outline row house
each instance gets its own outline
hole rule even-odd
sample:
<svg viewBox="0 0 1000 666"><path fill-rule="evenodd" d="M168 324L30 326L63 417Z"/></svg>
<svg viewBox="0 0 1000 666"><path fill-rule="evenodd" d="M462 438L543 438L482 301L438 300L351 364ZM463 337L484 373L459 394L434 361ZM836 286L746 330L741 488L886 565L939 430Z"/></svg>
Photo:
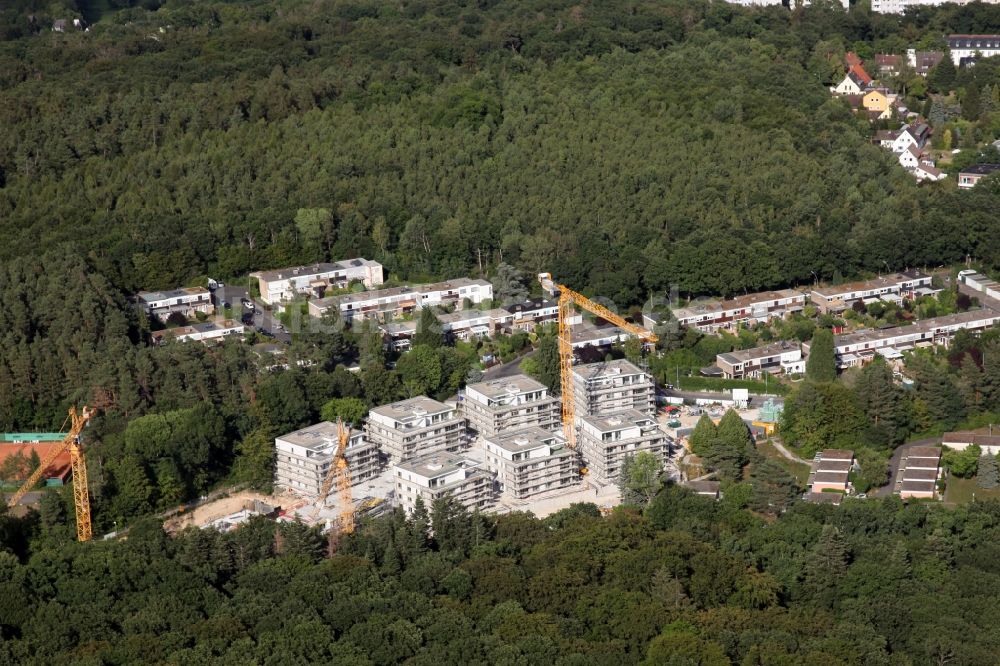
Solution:
<svg viewBox="0 0 1000 666"><path fill-rule="evenodd" d="M458 278L446 282L390 288L329 297L310 301L308 308L311 317L322 318L329 310L337 310L344 321L348 323L366 320L385 322L410 315L423 307L434 306L449 306L459 310L463 309L466 299L475 306L493 298L492 284L487 281L479 279Z"/></svg>
<svg viewBox="0 0 1000 666"><path fill-rule="evenodd" d="M198 313L209 315L213 314L215 310L209 289L201 287L195 288L183 288L161 291L150 291L139 292L136 297L139 306L151 317L166 323L171 314L179 314L187 318L193 318Z"/></svg>
<svg viewBox="0 0 1000 666"><path fill-rule="evenodd" d="M785 317L792 313L802 311L806 302L806 294L797 290L786 289L778 291L770 291L750 294L727 300L696 303L672 311L679 325L694 328L707 333L715 333L722 329L734 329L740 324L751 325ZM644 314L644 325L651 330L659 322L655 314Z"/></svg>
<svg viewBox="0 0 1000 666"><path fill-rule="evenodd" d="M958 330L981 331L992 327L1000 323L1000 314L990 310L975 310L919 321L911 325L877 330L865 330L845 335L835 336L834 345L838 368L858 367L869 361L877 354L889 351L901 352L919 347L949 344ZM803 343L803 349L808 355L809 343Z"/></svg>
<svg viewBox="0 0 1000 666"><path fill-rule="evenodd" d="M947 40L951 56L956 67L972 64L980 57L987 58L1000 55L1000 35L994 34L953 34L948 36Z"/></svg>
<svg viewBox="0 0 1000 666"><path fill-rule="evenodd" d="M811 466L810 474L807 483L810 493L834 492L846 493L851 489L850 474L856 467L853 451L837 449L826 449L817 454Z"/></svg>
<svg viewBox="0 0 1000 666"><path fill-rule="evenodd" d="M941 475L940 465L941 449L933 446L917 446L904 450L900 461L893 492L903 498L932 499L936 497L937 482Z"/></svg>
<svg viewBox="0 0 1000 666"><path fill-rule="evenodd" d="M223 319L219 320L195 323L188 326L156 331L151 334L154 344L163 344L170 340L179 342L196 341L207 343L212 342L219 342L227 338L243 336L247 328L240 322Z"/></svg>
<svg viewBox="0 0 1000 666"><path fill-rule="evenodd" d="M805 371L805 363L800 344L787 341L780 341L761 347L724 353L717 355L716 364L722 371L724 378L731 379L758 378L764 373L799 374Z"/></svg>
<svg viewBox="0 0 1000 666"><path fill-rule="evenodd" d="M314 298L322 298L327 290L347 288L351 282L359 282L370 289L382 284L384 280L384 273L382 265L376 261L359 258L329 263L317 263L306 266L299 266L251 273L250 277L257 278L261 300L270 305L278 304L303 296Z"/></svg>
<svg viewBox="0 0 1000 666"><path fill-rule="evenodd" d="M931 286L931 276L915 270L884 275L874 279L824 287L814 287L809 294L810 302L819 308L822 313L837 313L846 310L856 301L871 298L879 298L889 295L901 298L913 297L917 289Z"/></svg>

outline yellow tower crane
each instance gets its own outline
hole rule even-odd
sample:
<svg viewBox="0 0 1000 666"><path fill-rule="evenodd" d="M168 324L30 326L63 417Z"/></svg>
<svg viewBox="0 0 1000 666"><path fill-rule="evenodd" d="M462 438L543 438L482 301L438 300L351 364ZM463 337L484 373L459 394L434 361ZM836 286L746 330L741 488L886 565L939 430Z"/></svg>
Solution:
<svg viewBox="0 0 1000 666"><path fill-rule="evenodd" d="M339 418L337 423L338 435L338 445L335 451L331 466L323 482L314 513L314 518L319 514L332 488L334 481L336 481L340 502L340 511L338 531L342 533L352 533L354 529L354 510L349 468L346 456L346 450L350 436L350 429Z"/></svg>
<svg viewBox="0 0 1000 666"><path fill-rule="evenodd" d="M75 506L77 535L79 542L90 541L92 534L87 470L79 435L95 412L85 405L78 413L75 407L70 408L69 413L70 430L60 444L54 447L38 467L8 501L8 507L14 507L34 487L58 456L68 449L71 455L72 479Z"/></svg>
<svg viewBox="0 0 1000 666"><path fill-rule="evenodd" d="M636 336L647 343L654 343L659 339L654 333L640 326L633 324L601 305L563 285L553 283L550 274L544 273L539 276L542 283L558 291L558 345L560 361L561 396L561 418L567 445L571 448L576 449L574 388L572 375L573 351L571 336L571 329L569 321L573 314L574 305L586 310Z"/></svg>

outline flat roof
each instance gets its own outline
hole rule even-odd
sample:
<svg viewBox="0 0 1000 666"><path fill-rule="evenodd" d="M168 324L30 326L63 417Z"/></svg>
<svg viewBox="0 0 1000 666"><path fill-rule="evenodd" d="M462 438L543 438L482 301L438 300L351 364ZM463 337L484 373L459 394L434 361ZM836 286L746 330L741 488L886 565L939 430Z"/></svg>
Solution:
<svg viewBox="0 0 1000 666"><path fill-rule="evenodd" d="M904 457L909 458L922 458L927 457L939 459L941 455L941 450L939 447L929 446L914 446L904 452Z"/></svg>
<svg viewBox="0 0 1000 666"><path fill-rule="evenodd" d="M489 398L498 398L542 390L548 390L544 384L524 374L519 374L499 379L467 385L467 390L473 390Z"/></svg>
<svg viewBox="0 0 1000 666"><path fill-rule="evenodd" d="M936 487L936 481L912 480L905 480L901 485L900 490L904 492L933 492Z"/></svg>
<svg viewBox="0 0 1000 666"><path fill-rule="evenodd" d="M860 344L907 335L916 335L924 333L931 333L939 329L984 320L1000 320L1000 313L985 309L977 309L959 313L917 321L911 325L872 330L868 329L844 335L835 336L835 347Z"/></svg>
<svg viewBox="0 0 1000 666"><path fill-rule="evenodd" d="M468 309L455 311L450 313L444 313L436 314L437 319L442 323L454 324L486 317L492 320L509 317L512 317L511 313L506 310L498 308L488 310Z"/></svg>
<svg viewBox="0 0 1000 666"><path fill-rule="evenodd" d="M537 426L534 426L514 431L505 431L500 434L483 438L487 441L507 451L515 453L527 451L547 446L563 448L567 444L561 432L546 430Z"/></svg>
<svg viewBox="0 0 1000 666"><path fill-rule="evenodd" d="M196 295L206 295L210 294L209 289L202 287L187 287L168 290L156 291L144 291L138 292L137 297L145 302L157 301Z"/></svg>
<svg viewBox="0 0 1000 666"><path fill-rule="evenodd" d="M744 350L736 350L719 354L718 357L731 364L741 363L746 361L774 356L798 350L802 350L800 344L787 341L780 341L766 345Z"/></svg>
<svg viewBox="0 0 1000 666"><path fill-rule="evenodd" d="M708 314L732 310L740 310L771 301L800 297L804 300L806 294L802 291L793 289L781 289L783 290L758 292L724 300L710 300L690 303L685 307L673 310L673 314L677 319L681 319L704 314Z"/></svg>
<svg viewBox="0 0 1000 666"><path fill-rule="evenodd" d="M323 421L277 437L282 440L295 445L302 446L313 451L319 451L337 444L339 437L337 425L329 421Z"/></svg>
<svg viewBox="0 0 1000 666"><path fill-rule="evenodd" d="M405 400L372 408L369 412L399 421L404 421L420 417L429 414L434 414L453 410L455 408L425 396L417 396Z"/></svg>
<svg viewBox="0 0 1000 666"><path fill-rule="evenodd" d="M615 359L615 360L586 364L573 367L573 374L578 376L587 381L625 375L642 374L646 373L635 365L626 359Z"/></svg>
<svg viewBox="0 0 1000 666"><path fill-rule="evenodd" d="M826 503L838 505L842 502L844 496L843 493L837 492L809 492L804 496L804 500L816 503Z"/></svg>
<svg viewBox="0 0 1000 666"><path fill-rule="evenodd" d="M381 266L378 262L362 258L356 258L336 261L331 263L325 262L320 262L308 265L290 267L279 269L252 272L250 276L269 282L278 280L305 277L365 266Z"/></svg>
<svg viewBox="0 0 1000 666"><path fill-rule="evenodd" d="M830 483L847 484L849 475L847 471L817 471L812 477L812 483Z"/></svg>
<svg viewBox="0 0 1000 666"><path fill-rule="evenodd" d="M903 477L904 482L913 480L918 481L934 481L937 479L938 471L937 469L913 469L908 467L903 470Z"/></svg>
<svg viewBox="0 0 1000 666"><path fill-rule="evenodd" d="M413 285L407 285L382 289L365 291L316 299L310 302L321 308L331 306L393 297L408 294L419 295L439 291L447 291L470 286L493 286L488 281L480 279L460 278L443 282Z"/></svg>
<svg viewBox="0 0 1000 666"><path fill-rule="evenodd" d="M652 426L658 427L656 419L637 410L631 409L609 415L595 416L582 414L581 419L602 432L611 432L637 426L643 427Z"/></svg>
<svg viewBox="0 0 1000 666"><path fill-rule="evenodd" d="M853 460L854 454L852 450L836 449L826 449L820 452L822 460L826 461L829 460Z"/></svg>
<svg viewBox="0 0 1000 666"><path fill-rule="evenodd" d="M444 453L435 453L418 457L395 465L399 469L430 478L444 476L462 469L479 469L483 462L469 456Z"/></svg>
<svg viewBox="0 0 1000 666"><path fill-rule="evenodd" d="M717 494L721 488L721 484L719 481L707 480L693 480L682 483L682 485L698 493L706 493Z"/></svg>
<svg viewBox="0 0 1000 666"><path fill-rule="evenodd" d="M220 321L209 321L191 324L186 326L171 329L167 329L153 332L152 335L155 339L161 339L167 337L176 337L190 335L197 333L206 333L218 331L233 330L245 330L245 326L241 323L231 320L222 320Z"/></svg>
<svg viewBox="0 0 1000 666"><path fill-rule="evenodd" d="M817 462L816 472L828 472L845 473L850 471L854 464L848 460L824 460Z"/></svg>
<svg viewBox="0 0 1000 666"><path fill-rule="evenodd" d="M996 434L991 434L991 428L984 428L968 431L945 432L941 438L944 443L969 444L975 444L981 446L1000 446L1000 427L995 429Z"/></svg>
<svg viewBox="0 0 1000 666"><path fill-rule="evenodd" d="M964 174L979 175L988 175L998 171L1000 171L1000 164L981 164L977 165L974 165L961 170L960 175Z"/></svg>
<svg viewBox="0 0 1000 666"><path fill-rule="evenodd" d="M858 281L843 284L812 288L811 293L830 298L849 293L896 286L902 283L920 279L930 279L930 276L920 271L913 270L888 274L874 279Z"/></svg>

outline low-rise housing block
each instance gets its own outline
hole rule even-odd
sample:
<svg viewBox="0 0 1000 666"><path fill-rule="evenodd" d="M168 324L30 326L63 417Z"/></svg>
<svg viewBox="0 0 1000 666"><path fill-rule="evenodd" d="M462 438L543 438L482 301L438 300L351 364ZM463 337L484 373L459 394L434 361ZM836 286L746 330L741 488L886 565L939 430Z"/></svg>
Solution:
<svg viewBox="0 0 1000 666"><path fill-rule="evenodd" d="M209 290L201 287L195 288L183 288L170 290L149 292L138 292L137 297L138 303L149 316L166 322L170 315L177 313L182 315L186 318L192 318L199 312L208 315L213 314L215 309L211 299L211 294Z"/></svg>
<svg viewBox="0 0 1000 666"><path fill-rule="evenodd" d="M444 305L462 309L464 300L468 299L474 305L493 298L492 284L487 281L479 279L459 278L445 282L389 288L317 299L309 302L309 315L320 319L329 309L337 309L345 322L369 320L384 322L413 313L423 307L434 305Z"/></svg>
<svg viewBox="0 0 1000 666"><path fill-rule="evenodd" d="M253 272L249 276L257 279L261 300L271 305L295 299L300 296L308 296L312 298L322 298L327 290L345 288L352 282L362 282L368 289L384 283L382 264L375 261L361 258L356 258L332 263L320 263L274 270Z"/></svg>
<svg viewBox="0 0 1000 666"><path fill-rule="evenodd" d="M810 291L809 298L811 303L824 313L837 313L848 309L855 301L891 295L902 297L911 297L918 288L931 286L931 276L915 270L889 274L874 279L822 287L817 286Z"/></svg>
<svg viewBox="0 0 1000 666"><path fill-rule="evenodd" d="M725 378L732 379L756 378L767 372L771 373L798 374L805 371L805 363L801 349L801 345L797 342L782 341L755 348L724 353L717 355L716 364L722 371Z"/></svg>
<svg viewBox="0 0 1000 666"><path fill-rule="evenodd" d="M785 317L791 313L803 311L806 301L805 293L791 288L778 291L761 292L721 301L708 301L689 304L687 307L675 309L673 314L679 325L694 328L704 332L714 333L721 329L732 329L740 324L751 325ZM644 315L644 325L650 330L659 322L651 315Z"/></svg>
<svg viewBox="0 0 1000 666"><path fill-rule="evenodd" d="M151 334L154 344L162 344L169 340L173 340L181 342L187 341L218 342L229 336L240 336L245 332L246 328L242 323L231 320L218 320L196 323L187 326L156 331Z"/></svg>

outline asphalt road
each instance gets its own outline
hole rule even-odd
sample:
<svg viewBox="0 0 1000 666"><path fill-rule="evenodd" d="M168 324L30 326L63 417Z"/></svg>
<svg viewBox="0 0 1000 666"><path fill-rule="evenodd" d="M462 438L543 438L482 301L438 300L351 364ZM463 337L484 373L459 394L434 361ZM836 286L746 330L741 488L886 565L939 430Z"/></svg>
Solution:
<svg viewBox="0 0 1000 666"><path fill-rule="evenodd" d="M882 497L888 497L892 495L899 472L900 461L904 452L911 448L919 446L934 446L940 444L942 438L938 437L932 437L908 442L895 449L890 459L890 480L887 485L871 491L867 494L871 496Z"/></svg>
<svg viewBox="0 0 1000 666"><path fill-rule="evenodd" d="M253 326L256 331L277 341L287 344L291 342L291 335L278 327L280 322L270 311L265 308L265 304L258 299L254 299L255 309L253 316ZM227 285L216 289L213 293L213 302L217 308L222 308L224 303L228 303L235 319L242 319L244 312L242 301L250 298L249 292L246 287Z"/></svg>
<svg viewBox="0 0 1000 666"><path fill-rule="evenodd" d="M493 366L484 371L483 381L490 381L498 379L510 377L519 374L523 372L520 366L521 362L532 355L535 351L531 351L526 354L509 363Z"/></svg>

